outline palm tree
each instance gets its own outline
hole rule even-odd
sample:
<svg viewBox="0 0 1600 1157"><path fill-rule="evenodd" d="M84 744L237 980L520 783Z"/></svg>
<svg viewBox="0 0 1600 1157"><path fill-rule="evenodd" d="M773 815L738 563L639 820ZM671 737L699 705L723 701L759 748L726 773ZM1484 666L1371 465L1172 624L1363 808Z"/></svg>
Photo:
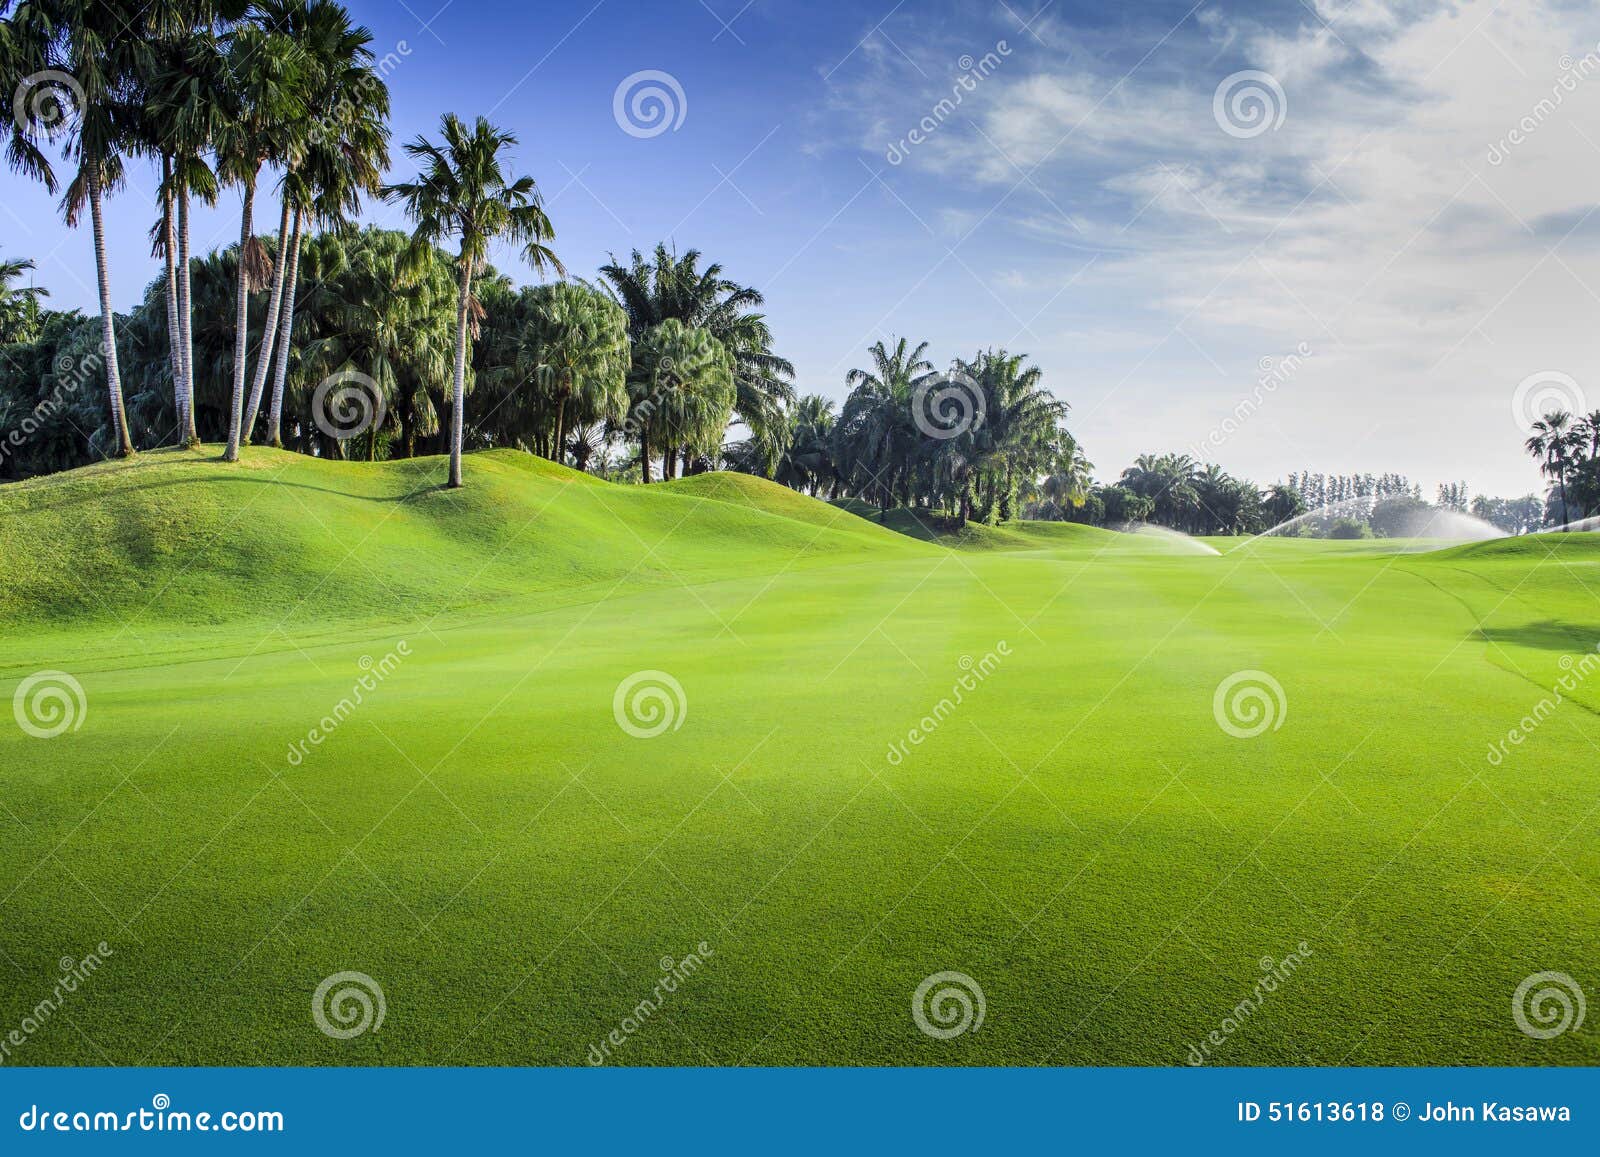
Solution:
<svg viewBox="0 0 1600 1157"><path fill-rule="evenodd" d="M649 482L649 448L653 440L662 452L664 480L673 478L676 455L708 454L716 450L736 400L733 359L724 346L707 332L670 318L647 332L635 347L634 374L629 383L630 419L640 433L643 480Z"/></svg>
<svg viewBox="0 0 1600 1157"><path fill-rule="evenodd" d="M908 498L915 457L922 439L913 419L913 400L918 388L933 380L933 364L926 359L927 341L910 348L906 339L900 337L891 351L880 339L868 350L873 362L871 370L850 369L845 381L852 388L835 427L835 456L842 478L855 492L879 504L881 521L893 504L897 493Z"/></svg>
<svg viewBox="0 0 1600 1157"><path fill-rule="evenodd" d="M0 345L8 345L30 339L38 323L39 299L48 296L48 291L40 287L14 285L24 274L36 270L35 262L27 259L19 260L0 260Z"/></svg>
<svg viewBox="0 0 1600 1157"><path fill-rule="evenodd" d="M630 337L636 342L651 328L671 318L706 331L723 344L735 360L736 414L749 427L767 474L774 468L786 429L786 407L794 401L792 364L772 352L773 339L763 314L750 311L764 303L760 292L725 278L719 262L700 269L701 252L692 248L679 257L663 243L658 243L649 261L636 249L625 266L614 257L600 271L628 315Z"/></svg>
<svg viewBox="0 0 1600 1157"><path fill-rule="evenodd" d="M777 466L772 475L774 480L815 497L825 487L831 492L837 479L837 468L833 458L833 430L836 419L834 402L818 394L800 397L790 412L787 436L780 450ZM753 468L761 463L751 462Z"/></svg>
<svg viewBox="0 0 1600 1157"><path fill-rule="evenodd" d="M65 158L76 167L61 199L66 223L75 227L87 206L91 221L100 304L101 358L105 369L113 451L121 457L135 453L122 392L103 212L104 198L124 181L123 152L130 142L131 111L138 106L138 80L152 72L148 34L152 28L149 6L128 0L24 0L16 5L5 26L4 86L27 115L12 117L6 154L12 167L41 181L52 194L58 189L57 176L41 146L61 139ZM72 84L38 82L33 79L45 73L70 77Z"/></svg>
<svg viewBox="0 0 1600 1157"><path fill-rule="evenodd" d="M1558 410L1546 414L1532 425L1532 435L1525 441L1525 448L1532 457L1541 460L1541 472L1547 477L1554 477L1559 487L1561 502L1561 523L1569 522L1566 481L1569 470L1569 455L1577 447L1581 445L1585 435L1579 428L1574 426L1570 412Z"/></svg>
<svg viewBox="0 0 1600 1157"><path fill-rule="evenodd" d="M299 156L285 174L278 260L262 344L247 406L247 435L258 408L270 368L274 370L273 400L269 412L267 441L280 445L282 395L290 355L299 253L304 228L312 220L328 228L343 228L360 206L361 194L379 192L382 172L388 163L389 90L374 64L371 31L352 24L347 10L331 0L275 0L263 10L269 26L291 37L304 50L308 63L308 107L315 116L301 134Z"/></svg>
<svg viewBox="0 0 1600 1157"><path fill-rule="evenodd" d="M193 263L190 250L190 197L214 206L218 195L217 176L202 156L214 141L225 110L225 64L216 33L222 19L205 20L191 10L193 25L159 43L159 68L150 80L146 109L150 139L163 160L163 233L168 257L176 262L177 347L175 392L181 443L192 446L200 442L195 413L193 305Z"/></svg>
<svg viewBox="0 0 1600 1157"><path fill-rule="evenodd" d="M455 114L446 114L441 123L442 145L420 136L404 148L421 166L418 180L383 186L384 198L399 201L415 224L413 243L419 250L453 237L458 240L459 291L453 387L449 487L462 486L465 385L469 314L473 277L486 265L489 242L501 236L523 244L522 256L539 272L550 266L563 276L566 272L546 242L555 237L533 177L511 178L501 153L517 144L516 137L479 116L471 130Z"/></svg>
<svg viewBox="0 0 1600 1157"><path fill-rule="evenodd" d="M236 29L229 36L225 63L229 84L227 114L220 126L217 143L220 175L242 189L242 199L233 368L233 397L225 457L230 462L238 459L245 405L249 296L266 288L274 266L263 244L254 234L253 209L261 167L272 160L292 167L304 145L299 128L308 111L305 84L307 64L303 50L288 35L253 23Z"/></svg>
<svg viewBox="0 0 1600 1157"><path fill-rule="evenodd" d="M586 424L618 416L627 405L626 379L630 352L625 313L609 296L582 282L559 282L532 290L527 322L516 352L517 370L524 379L536 381L545 399L554 402L552 456L560 461L568 432L569 403Z"/></svg>

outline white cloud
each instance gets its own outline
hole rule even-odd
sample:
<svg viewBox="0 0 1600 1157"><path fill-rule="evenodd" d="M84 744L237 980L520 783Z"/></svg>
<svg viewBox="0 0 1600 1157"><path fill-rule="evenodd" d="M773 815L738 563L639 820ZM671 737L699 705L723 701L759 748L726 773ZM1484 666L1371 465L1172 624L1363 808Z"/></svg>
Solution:
<svg viewBox="0 0 1600 1157"><path fill-rule="evenodd" d="M1081 315L1039 358L1072 364L1087 311L1117 333L1143 329L1143 350L1118 341L1096 349L1098 402L1081 402L1082 384L1058 381L1091 428L1079 431L1104 469L1141 450L1188 445L1239 398L1257 354L1308 340L1320 351L1305 374L1272 398L1270 419L1218 452L1229 468L1269 478L1296 467L1406 470L1423 483L1466 476L1484 490L1523 491L1537 484L1532 467L1521 460L1507 402L1518 380L1542 368L1573 373L1600 405L1600 352L1591 340L1600 299L1600 212L1565 240L1600 196L1600 66L1564 89L1558 78L1595 49L1592 22L1562 4L1473 0L1399 17L1392 5L1320 2L1294 27L1270 29L1207 9L1203 36L1175 37L1131 76L1085 53L1018 52L962 110L973 123L947 122L901 169L937 179L933 194L992 212L1018 242L1103 250L1105 257L1063 299ZM1212 90L1235 67L1263 68L1280 80L1289 104L1282 128L1244 141L1224 134L1212 118ZM1100 424L1098 414L1122 413L1114 393L1125 387L1150 403L1137 426ZM1494 165L1489 151L1530 115L1539 122ZM879 99L875 124L893 123L896 106ZM1138 320L1115 316L1132 299L1148 308ZM1081 252L1059 258L1077 269Z"/></svg>

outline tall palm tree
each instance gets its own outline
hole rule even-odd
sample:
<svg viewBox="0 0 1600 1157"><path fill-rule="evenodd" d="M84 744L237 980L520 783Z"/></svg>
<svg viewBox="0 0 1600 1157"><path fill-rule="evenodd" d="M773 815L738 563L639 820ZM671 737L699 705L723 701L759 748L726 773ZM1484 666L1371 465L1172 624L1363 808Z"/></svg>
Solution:
<svg viewBox="0 0 1600 1157"><path fill-rule="evenodd" d="M519 375L536 382L545 399L554 403L552 456L560 460L566 440L569 416L581 414L585 422L603 421L620 415L627 403L626 379L630 352L625 314L609 296L582 282L559 282L532 290L529 314L515 354Z"/></svg>
<svg viewBox="0 0 1600 1157"><path fill-rule="evenodd" d="M213 12L209 20L199 6L180 6L193 23L158 44L159 68L148 83L147 112L151 139L163 162L163 234L170 228L177 247L174 255L170 239L166 246L176 265L177 348L175 393L182 445L194 445L200 442L195 413L193 297L193 265L190 242L190 208L192 196L214 206L218 195L217 177L203 156L215 140L226 109L226 67L216 31L227 21Z"/></svg>
<svg viewBox="0 0 1600 1157"><path fill-rule="evenodd" d="M287 371L293 325L299 250L305 227L313 221L328 228L344 228L360 205L361 194L379 192L382 172L388 163L389 90L374 64L371 31L352 24L348 10L331 0L273 0L262 9L268 26L291 37L303 49L307 60L308 107L313 115L303 129L297 156L285 174L279 241L279 253L263 339L247 405L246 436L252 426L270 369L274 372L273 401L269 412L267 440L276 446L280 441L282 390Z"/></svg>
<svg viewBox="0 0 1600 1157"><path fill-rule="evenodd" d="M1572 415L1568 411L1557 410L1546 414L1531 425L1532 433L1525 443L1525 448L1532 457L1541 461L1540 472L1557 480L1561 501L1561 523L1568 521L1567 478L1569 470L1569 459L1574 449L1582 443L1584 435L1573 423Z"/></svg>
<svg viewBox="0 0 1600 1157"><path fill-rule="evenodd" d="M772 352L773 338L763 314L751 311L764 303L760 292L726 278L719 262L700 269L701 252L692 248L680 256L660 242L649 259L636 249L625 266L614 257L600 271L627 313L631 338L636 342L651 328L671 318L705 331L722 343L735 360L736 414L749 427L768 474L774 468L786 429L785 408L794 401L793 364Z"/></svg>
<svg viewBox="0 0 1600 1157"><path fill-rule="evenodd" d="M254 23L235 28L228 36L226 68L229 85L227 114L219 128L217 147L220 175L228 182L239 186L242 194L233 371L233 399L224 458L237 462L245 407L249 296L267 287L274 266L262 242L254 235L254 205L261 168L270 161L293 166L304 144L300 126L308 112L305 79L307 64L303 49L284 33Z"/></svg>
<svg viewBox="0 0 1600 1157"><path fill-rule="evenodd" d="M446 114L441 123L442 143L436 144L421 136L405 146L406 153L422 167L417 180L384 186L383 196L401 203L415 225L413 241L418 251L453 237L458 241L459 290L452 402L449 487L461 487L469 308L473 277L486 265L489 243L500 236L523 244L522 255L537 271L552 268L564 276L565 270L546 243L555 236L532 177L513 178L507 171L503 153L516 144L516 137L479 116L471 130L455 114Z"/></svg>
<svg viewBox="0 0 1600 1157"><path fill-rule="evenodd" d="M105 370L113 452L123 457L134 454L119 369L104 220L104 197L121 186L140 79L153 71L149 37L153 19L149 6L132 0L23 0L15 5L3 0L0 14L6 13L3 86L26 115L10 117L7 156L12 167L41 181L54 194L59 181L43 147L60 141L65 159L76 168L61 197L66 224L75 227L87 207L91 221L100 307L101 357ZM45 73L70 76L72 84L40 82L34 79Z"/></svg>

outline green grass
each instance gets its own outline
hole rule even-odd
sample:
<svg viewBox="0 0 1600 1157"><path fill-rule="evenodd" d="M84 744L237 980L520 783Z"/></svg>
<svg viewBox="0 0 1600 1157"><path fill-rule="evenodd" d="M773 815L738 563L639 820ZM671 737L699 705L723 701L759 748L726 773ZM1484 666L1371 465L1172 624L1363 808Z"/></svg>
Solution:
<svg viewBox="0 0 1600 1157"><path fill-rule="evenodd" d="M1539 1042L1515 1028L1511 994L1530 973L1561 970L1600 993L1600 669L1495 764L1485 755L1600 638L1600 551L1590 535L1406 554L1380 545L1267 540L1214 558L1078 526L981 527L954 550L752 479L705 477L649 487L615 487L513 452L471 456L466 490L442 491L443 463L341 464L253 449L233 468L206 452L157 454L0 490L0 695L40 668L70 672L88 699L81 729L47 740L0 728L0 1036L51 994L60 960L107 942L114 953L8 1063L579 1063L655 989L663 956L679 960L704 940L715 952L619 1050L622 1063L1174 1064L1253 992L1263 959L1310 947L1306 963L1214 1052L1219 1064L1600 1063L1595 1025ZM342 1042L317 1031L309 1006L321 979L347 969L376 978L388 1003L382 1030ZM923 1035L910 1015L917 984L946 969L975 977L987 999L983 1027L948 1041ZM1281 728L1233 739L1212 715L1218 682L1246 668L1270 672L1288 699ZM641 669L670 672L688 704L678 729L634 739L613 718L615 688ZM411 653L296 765L285 754L401 639ZM990 652L999 663L904 759L886 756Z"/></svg>

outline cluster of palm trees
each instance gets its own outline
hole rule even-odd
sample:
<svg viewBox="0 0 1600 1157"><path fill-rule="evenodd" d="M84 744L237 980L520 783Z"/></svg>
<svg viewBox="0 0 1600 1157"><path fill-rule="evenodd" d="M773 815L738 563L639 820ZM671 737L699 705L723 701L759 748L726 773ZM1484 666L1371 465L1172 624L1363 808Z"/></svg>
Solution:
<svg viewBox="0 0 1600 1157"><path fill-rule="evenodd" d="M153 246L166 264L155 305L162 313L164 366L136 342L135 386L164 371L169 379L175 440L188 445L217 434L229 461L253 438L319 453L347 453L343 435L307 412L307 386L320 375L356 378L400 430L366 427L365 452L411 453L448 423L449 485L461 485L466 446L516 445L583 462L620 436L638 442L645 482L658 455L664 477L710 465L735 412L770 466L785 431L793 368L774 353L758 292L730 281L692 250L680 257L665 246L601 268L605 289L569 281L517 291L487 264L491 243L509 240L535 269L565 275L536 183L508 169L515 137L486 121L444 116L437 142L420 136L403 149L419 169L414 180L382 184L389 158L388 91L368 33L332 0L161 3L0 0L0 88L21 93L51 77L53 103L15 121L7 135L8 161L55 191L66 181L62 204L69 226L89 210L99 285L99 365L103 367L108 428L93 449L113 456L135 452L122 362L130 355L111 304L103 200L121 186L128 157L158 159L162 177ZM233 251L196 258L190 253L189 222L192 199L213 203L229 187L240 196L240 241ZM349 222L368 193L399 203L415 225L406 244L371 230L352 238ZM279 229L271 238L256 235L257 203L275 174ZM218 316L219 272L231 276L231 319ZM449 277L454 318L441 328L442 272ZM226 378L222 431L215 430L217 384ZM12 340L38 338L38 326L9 325ZM56 325L57 343L78 341L70 326ZM481 390L477 415L468 418L466 394Z"/></svg>
<svg viewBox="0 0 1600 1157"><path fill-rule="evenodd" d="M281 402L288 357L286 332L297 294L295 259L300 233L307 223L342 224L358 207L362 192L375 192L387 159L388 93L370 49L371 33L352 24L347 11L329 0L214 0L154 4L112 0L0 0L0 88L27 93L52 77L50 116L28 101L9 127L6 156L12 165L62 195L62 209L70 227L88 210L96 261L111 453L133 454L112 303L104 221L104 198L120 189L129 158L154 158L162 172L154 247L165 263L166 344L180 442L199 440L194 420L193 291L188 226L193 199L214 203L221 188L239 189L241 213L226 457L236 459L276 362L273 413ZM255 203L265 170L279 172L280 250L275 261L254 230ZM253 297L271 289L252 370L248 321Z"/></svg>
<svg viewBox="0 0 1600 1157"><path fill-rule="evenodd" d="M1043 388L1041 371L1023 356L993 349L955 360L948 372L938 372L927 356L928 344L900 339L869 348L870 366L847 374L848 397L836 415L832 402L815 395L802 398L787 412L783 436L767 443L756 437L729 449L728 461L734 468L764 475L815 496L856 498L874 504L882 514L899 505L963 522L1010 519L1019 512L1019 496L1031 494L1041 474L1078 459L1076 446L1062 425L1068 407Z"/></svg>
<svg viewBox="0 0 1600 1157"><path fill-rule="evenodd" d="M1122 474L1118 483L1091 490L1085 521L1106 523L1152 522L1193 535L1230 535L1258 533L1304 512L1306 503L1294 485L1278 483L1264 491L1253 482L1233 477L1216 464L1202 464L1188 454L1141 454Z"/></svg>
<svg viewBox="0 0 1600 1157"><path fill-rule="evenodd" d="M1549 525L1559 526L1600 514L1600 408L1579 416L1561 409L1552 411L1533 423L1530 436L1525 441L1525 450L1539 462L1541 471L1551 482L1545 521Z"/></svg>

